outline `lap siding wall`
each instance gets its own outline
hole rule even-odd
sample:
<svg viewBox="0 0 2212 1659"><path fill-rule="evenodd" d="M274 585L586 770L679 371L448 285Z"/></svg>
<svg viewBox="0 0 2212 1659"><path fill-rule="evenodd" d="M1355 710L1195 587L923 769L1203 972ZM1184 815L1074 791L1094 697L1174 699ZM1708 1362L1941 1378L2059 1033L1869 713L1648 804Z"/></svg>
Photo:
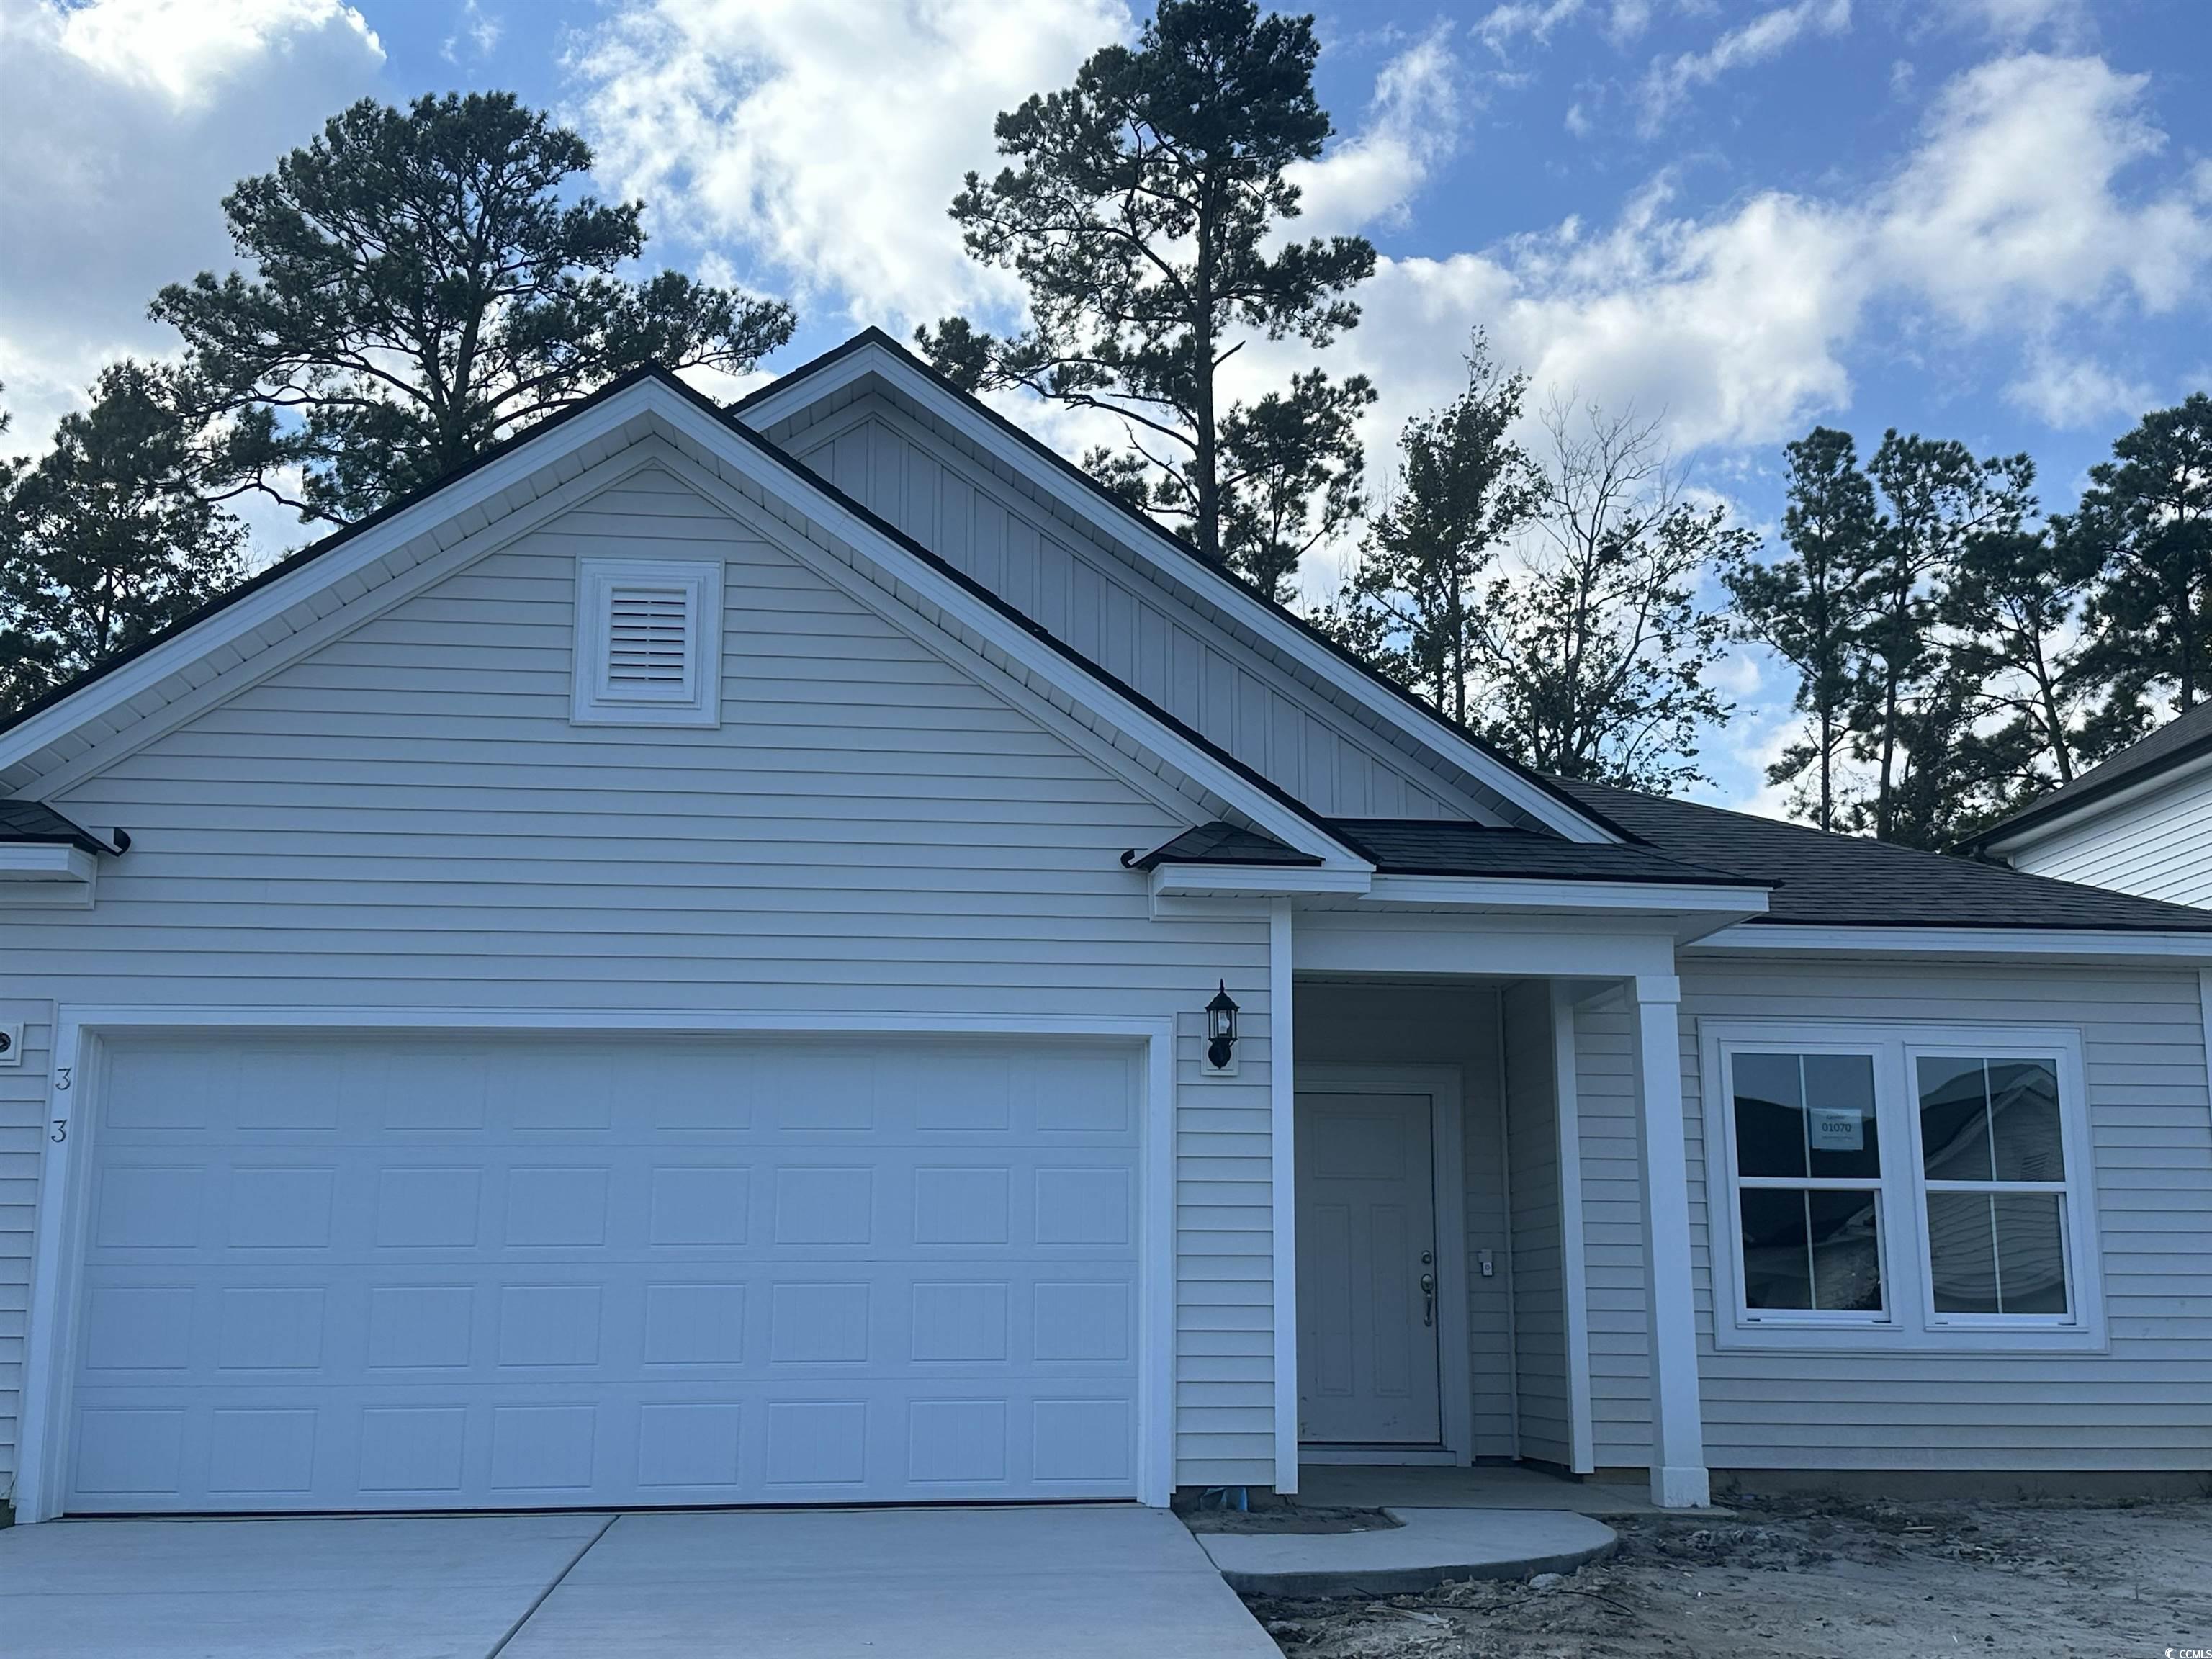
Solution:
<svg viewBox="0 0 2212 1659"><path fill-rule="evenodd" d="M2202 1003L2196 974L2100 968L1687 961L1683 965L1682 1043L1701 1380L1708 1463L1717 1468L2212 1469L2212 1131ZM2082 1033L2110 1352L2100 1354L1934 1352L1893 1357L1714 1349L1708 1194L1725 1190L1706 1178L1697 1022L1700 1018L1836 1019L2077 1027ZM1630 1016L1616 1010L1583 1010L1577 1024L1596 1459L1601 1466L1643 1466L1650 1459Z"/></svg>
<svg viewBox="0 0 2212 1659"><path fill-rule="evenodd" d="M1177 1480L1185 1484L1272 1480L1273 1398L1266 915L1162 925L1118 855L1186 824L665 473L648 469L198 717L53 802L82 823L130 829L133 850L106 866L93 911L0 909L0 1018L27 1019L25 1064L0 1072L0 1492L15 1469L27 1306L54 1004L574 1009L1172 1018L1177 1022ZM723 723L718 730L578 729L568 723L575 558L612 552L725 562ZM1245 1009L1240 1078L1200 1081L1200 1008L1222 979Z"/></svg>

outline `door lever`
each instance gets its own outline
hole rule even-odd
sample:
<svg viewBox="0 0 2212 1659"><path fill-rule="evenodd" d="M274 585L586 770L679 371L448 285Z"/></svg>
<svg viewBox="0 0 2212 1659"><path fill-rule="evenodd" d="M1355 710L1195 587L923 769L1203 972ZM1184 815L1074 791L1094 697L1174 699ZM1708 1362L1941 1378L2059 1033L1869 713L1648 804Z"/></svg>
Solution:
<svg viewBox="0 0 2212 1659"><path fill-rule="evenodd" d="M1436 1278L1433 1273L1425 1272L1420 1276L1419 1285L1425 1298L1424 1327L1434 1327Z"/></svg>

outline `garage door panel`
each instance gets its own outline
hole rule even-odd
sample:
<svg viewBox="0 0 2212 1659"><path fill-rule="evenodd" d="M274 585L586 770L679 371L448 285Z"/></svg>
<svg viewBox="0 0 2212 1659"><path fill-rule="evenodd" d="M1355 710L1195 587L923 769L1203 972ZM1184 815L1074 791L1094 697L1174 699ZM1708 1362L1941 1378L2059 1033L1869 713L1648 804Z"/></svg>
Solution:
<svg viewBox="0 0 2212 1659"><path fill-rule="evenodd" d="M72 1509L348 1509L1132 1494L1137 1358L1136 1064L1125 1049L1070 1044L569 1043L544 1054L505 1041L286 1042L266 1052L242 1039L118 1047L105 1080L79 1339Z"/></svg>

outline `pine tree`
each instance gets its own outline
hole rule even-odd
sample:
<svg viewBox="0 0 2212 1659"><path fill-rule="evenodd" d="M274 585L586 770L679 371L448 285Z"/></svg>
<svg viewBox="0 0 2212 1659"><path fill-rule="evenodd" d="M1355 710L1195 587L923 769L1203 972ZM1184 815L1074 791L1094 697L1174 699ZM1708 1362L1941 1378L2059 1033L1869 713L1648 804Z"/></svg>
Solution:
<svg viewBox="0 0 2212 1659"><path fill-rule="evenodd" d="M199 412L223 431L222 475L230 491L261 490L316 519L349 521L462 465L492 443L641 363L744 370L792 333L789 307L666 271L635 282L613 274L642 251L641 204L611 205L567 194L592 160L582 139L505 93L419 98L404 112L365 99L328 122L320 137L286 156L271 173L243 180L222 204L234 244L254 269L165 287L151 310L182 333ZM287 482L304 469L303 490Z"/></svg>
<svg viewBox="0 0 2212 1659"><path fill-rule="evenodd" d="M236 520L199 492L188 424L179 417L162 374L143 365L126 361L101 374L89 409L62 418L50 450L35 462L11 462L0 483L0 708L19 708L190 614L241 578L244 530Z"/></svg>
<svg viewBox="0 0 2212 1659"><path fill-rule="evenodd" d="M1250 339L1295 337L1319 349L1358 319L1347 291L1374 270L1375 249L1360 237L1281 240L1301 206L1289 168L1319 155L1332 128L1311 84L1319 48L1310 17L1261 13L1252 0L1162 0L1134 48L1110 45L1091 56L1066 89L1036 95L996 119L999 150L1016 162L988 181L971 172L951 210L975 258L1015 271L1028 289L1029 326L1001 339L956 316L915 337L939 370L969 388L1021 387L1068 405L1110 412L1127 433L1127 450L1086 458L1119 490L1138 486L1151 507L1188 526L1198 549L1279 596L1298 553L1340 525L1356 496L1358 458L1350 424L1373 392L1358 376L1333 386L1316 374L1245 408L1225 402L1222 368Z"/></svg>

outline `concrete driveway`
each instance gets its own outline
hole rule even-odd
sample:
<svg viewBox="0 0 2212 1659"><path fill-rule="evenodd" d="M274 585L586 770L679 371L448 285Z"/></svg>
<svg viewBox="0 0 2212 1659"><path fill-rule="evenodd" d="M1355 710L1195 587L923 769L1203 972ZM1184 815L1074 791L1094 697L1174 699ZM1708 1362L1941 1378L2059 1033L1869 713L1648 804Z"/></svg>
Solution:
<svg viewBox="0 0 2212 1659"><path fill-rule="evenodd" d="M67 1521L0 1532L0 1649L52 1659L578 1659L583 1656L651 1655L965 1659L980 1653L1048 1652L1073 1659L1274 1659L1277 1652L1180 1522L1164 1512L1120 1507L768 1511L209 1521Z"/></svg>

